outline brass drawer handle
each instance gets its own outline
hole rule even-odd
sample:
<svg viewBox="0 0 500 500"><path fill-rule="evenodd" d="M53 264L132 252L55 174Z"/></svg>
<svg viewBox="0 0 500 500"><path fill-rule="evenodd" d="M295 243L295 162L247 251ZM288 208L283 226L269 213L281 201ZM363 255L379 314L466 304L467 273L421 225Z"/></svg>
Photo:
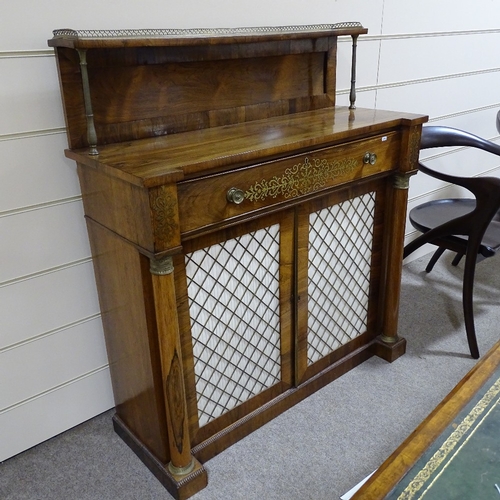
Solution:
<svg viewBox="0 0 500 500"><path fill-rule="evenodd" d="M373 165L376 163L377 159L377 155L374 153L366 152L363 158L363 163L365 164L369 164Z"/></svg>
<svg viewBox="0 0 500 500"><path fill-rule="evenodd" d="M240 189L233 187L227 191L227 193L226 197L229 202L237 204L241 204L244 200L244 193L245 192Z"/></svg>

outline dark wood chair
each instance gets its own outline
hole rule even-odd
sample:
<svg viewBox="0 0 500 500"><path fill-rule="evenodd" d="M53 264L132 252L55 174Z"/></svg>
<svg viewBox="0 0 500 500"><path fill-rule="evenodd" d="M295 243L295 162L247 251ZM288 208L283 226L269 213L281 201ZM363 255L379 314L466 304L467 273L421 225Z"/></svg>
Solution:
<svg viewBox="0 0 500 500"><path fill-rule="evenodd" d="M457 253L452 263L456 266L464 255L465 263L463 278L463 307L466 331L471 355L474 359L480 358L475 331L473 311L473 290L476 261L493 256L500 247L500 179L492 177L460 177L446 174L433 170L419 162L419 171L436 178L465 188L473 194L475 198L445 199L434 200L413 208L409 215L411 224L422 234L404 248L404 258L426 243L438 246L427 266L425 271L430 272L437 261L447 248ZM500 145L491 142L466 132L448 127L428 126L423 129L420 149L443 147L474 147L500 156Z"/></svg>

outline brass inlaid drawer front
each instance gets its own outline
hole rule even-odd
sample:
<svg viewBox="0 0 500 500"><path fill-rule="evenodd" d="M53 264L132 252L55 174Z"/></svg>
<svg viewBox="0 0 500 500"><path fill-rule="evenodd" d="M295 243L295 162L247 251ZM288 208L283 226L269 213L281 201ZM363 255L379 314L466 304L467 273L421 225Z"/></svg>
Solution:
<svg viewBox="0 0 500 500"><path fill-rule="evenodd" d="M280 176L275 176L269 180L264 179L256 182L248 188L245 192L236 188L231 188L228 192L228 199L234 203L239 204L246 200L253 202L263 201L269 198L275 198L281 196L287 199L306 194L318 190L327 185L329 181L347 174L355 170L359 162L353 158L346 158L339 160L328 161L327 159L313 158L306 156L303 161L286 169L284 173Z"/></svg>
<svg viewBox="0 0 500 500"><path fill-rule="evenodd" d="M321 149L298 155L196 180L178 183L181 232L188 232L208 225L217 223L260 209L302 197L311 193L390 170L396 167L400 146L400 137L397 132L344 145Z"/></svg>

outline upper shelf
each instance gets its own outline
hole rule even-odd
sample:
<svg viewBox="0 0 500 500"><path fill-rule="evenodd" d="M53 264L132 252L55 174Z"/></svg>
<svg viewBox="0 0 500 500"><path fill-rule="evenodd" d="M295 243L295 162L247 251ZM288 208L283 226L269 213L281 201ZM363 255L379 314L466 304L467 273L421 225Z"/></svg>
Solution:
<svg viewBox="0 0 500 500"><path fill-rule="evenodd" d="M355 92L356 43L358 35L368 32L359 22L279 27L213 29L122 30L96 31L56 30L49 43L56 51L70 149L89 148L90 154L96 155L102 145L248 122L309 111L334 107L336 94L337 38L344 35L352 37L351 109L354 108Z"/></svg>

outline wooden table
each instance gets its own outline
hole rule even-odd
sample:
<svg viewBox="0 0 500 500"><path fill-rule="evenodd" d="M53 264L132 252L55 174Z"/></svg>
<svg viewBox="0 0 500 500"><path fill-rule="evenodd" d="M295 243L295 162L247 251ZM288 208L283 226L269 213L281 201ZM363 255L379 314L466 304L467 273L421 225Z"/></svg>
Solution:
<svg viewBox="0 0 500 500"><path fill-rule="evenodd" d="M422 493L429 487L429 493L439 483L431 483L436 474L443 470L463 442L470 438L466 434L498 399L500 392L500 342L498 342L474 367L453 390L382 465L356 493L351 500L378 500L386 498L408 500L421 498ZM500 468L495 479L491 475L482 479L487 485L487 499L500 497L494 486L495 480L500 486ZM492 436L491 446L498 451L500 447L500 430L497 430L496 436ZM464 493L463 498L482 498L477 494L473 496ZM404 487L397 487L404 477ZM430 498L430 493L423 498ZM432 447L432 453L427 452ZM419 460L425 455L425 460Z"/></svg>

